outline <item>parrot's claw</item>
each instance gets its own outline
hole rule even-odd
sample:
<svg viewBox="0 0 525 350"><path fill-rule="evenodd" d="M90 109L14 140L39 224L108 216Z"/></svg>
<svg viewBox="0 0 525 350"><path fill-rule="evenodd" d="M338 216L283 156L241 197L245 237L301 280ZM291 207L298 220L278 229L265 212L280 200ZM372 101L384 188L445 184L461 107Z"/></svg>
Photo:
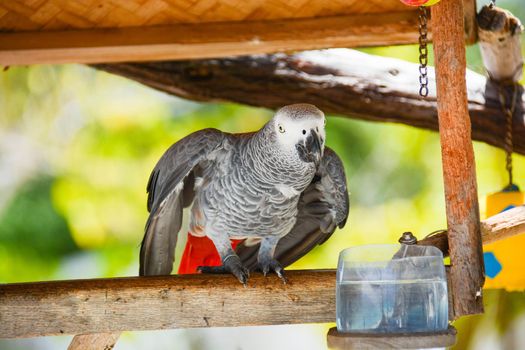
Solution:
<svg viewBox="0 0 525 350"><path fill-rule="evenodd" d="M239 281L246 287L249 276L249 270L242 265L240 258L236 255L230 255L223 261L223 265L227 271L228 271L238 278Z"/></svg>
<svg viewBox="0 0 525 350"><path fill-rule="evenodd" d="M239 257L235 255L229 255L223 262L223 266L201 266L196 269L203 273L215 274L219 274L230 273L237 277L240 282L246 287L249 276L249 270L244 267L241 262Z"/></svg>
<svg viewBox="0 0 525 350"><path fill-rule="evenodd" d="M283 284L287 284L287 279L285 275L284 270L278 261L274 259L273 259L266 263L260 263L260 268L264 276L268 276L267 275L269 272L274 271L278 277L282 280Z"/></svg>

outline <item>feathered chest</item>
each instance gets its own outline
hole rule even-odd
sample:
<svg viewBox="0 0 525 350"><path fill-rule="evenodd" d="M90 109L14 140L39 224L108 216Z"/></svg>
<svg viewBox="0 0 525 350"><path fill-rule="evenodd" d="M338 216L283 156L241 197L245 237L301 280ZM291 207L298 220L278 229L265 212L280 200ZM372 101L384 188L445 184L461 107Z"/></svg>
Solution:
<svg viewBox="0 0 525 350"><path fill-rule="evenodd" d="M315 173L315 168L299 166L281 165L276 161L268 162L250 157L245 157L241 154L230 153L209 162L204 170L203 180L198 182L199 209L203 212L205 218L221 228L235 234L248 234L252 231L259 233L263 231L274 234L282 234L291 228L297 216L297 207L300 196L311 181Z"/></svg>
<svg viewBox="0 0 525 350"><path fill-rule="evenodd" d="M314 164L300 160L297 154L291 153L274 152L270 149L251 147L241 141L213 155L205 165L203 178L220 185L229 190L242 189L247 194L257 192L277 197L292 198L300 195L311 182L317 170Z"/></svg>
<svg viewBox="0 0 525 350"><path fill-rule="evenodd" d="M204 183L202 189L203 193L208 201L215 201L215 203L209 203L220 205L221 201L225 206L239 206L239 209L245 211L265 211L269 209L281 209L285 206L296 206L300 195L311 181L314 173L289 171L280 173L269 169L258 168L259 171L254 171L255 165L252 167L239 164L225 168L223 164L218 164L208 170L215 176L207 176L209 180Z"/></svg>

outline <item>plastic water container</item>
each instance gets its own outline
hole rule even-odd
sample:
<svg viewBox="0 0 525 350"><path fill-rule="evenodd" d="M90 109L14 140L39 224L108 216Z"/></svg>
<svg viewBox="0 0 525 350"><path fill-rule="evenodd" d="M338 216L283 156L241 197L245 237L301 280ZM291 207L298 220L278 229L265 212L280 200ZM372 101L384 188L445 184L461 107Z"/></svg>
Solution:
<svg viewBox="0 0 525 350"><path fill-rule="evenodd" d="M448 302L446 276L441 250L431 246L407 245L366 245L343 250L339 257L336 292L336 319L338 332L370 333L391 333L436 332L445 331L448 326Z"/></svg>

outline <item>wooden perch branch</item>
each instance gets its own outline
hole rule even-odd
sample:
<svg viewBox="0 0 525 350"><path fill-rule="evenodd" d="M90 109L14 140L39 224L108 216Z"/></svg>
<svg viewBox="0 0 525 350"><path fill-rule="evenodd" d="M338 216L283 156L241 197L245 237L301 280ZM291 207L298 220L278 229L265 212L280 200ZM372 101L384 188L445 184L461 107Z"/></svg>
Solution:
<svg viewBox="0 0 525 350"><path fill-rule="evenodd" d="M283 54L264 55L208 60L179 61L140 63L106 64L94 66L100 69L132 79L159 90L188 99L202 101L229 101L274 109L284 105L299 102L313 103L328 113L366 120L401 123L425 129L438 130L434 70L429 70L430 95L426 100L418 97L418 65L399 60L369 55L349 49L333 49L319 51L307 51L289 55ZM504 147L505 117L499 106L498 91L493 82L474 72L467 71L468 97L473 139L485 142L498 147ZM525 155L525 124L522 116L525 109L525 94L521 86L515 114L521 117L514 120L514 151Z"/></svg>
<svg viewBox="0 0 525 350"><path fill-rule="evenodd" d="M327 271L289 271L289 283L285 285L275 276L266 278L259 274L254 274L246 288L230 275L178 275L162 277L153 277L81 280L0 285L0 338L30 337L34 336L114 332L129 330L145 330L202 327L220 327L335 322L335 270Z"/></svg>

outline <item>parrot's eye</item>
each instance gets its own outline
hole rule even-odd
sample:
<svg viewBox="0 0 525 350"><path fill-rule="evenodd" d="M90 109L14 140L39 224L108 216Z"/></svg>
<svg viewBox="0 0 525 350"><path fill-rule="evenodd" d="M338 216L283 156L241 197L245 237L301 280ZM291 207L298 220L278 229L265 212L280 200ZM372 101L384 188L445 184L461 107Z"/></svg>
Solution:
<svg viewBox="0 0 525 350"><path fill-rule="evenodd" d="M304 135L306 134L306 130L303 129L302 132L303 136Z"/></svg>
<svg viewBox="0 0 525 350"><path fill-rule="evenodd" d="M279 124L278 127L280 133L284 133L285 131L284 127L283 126Z"/></svg>

